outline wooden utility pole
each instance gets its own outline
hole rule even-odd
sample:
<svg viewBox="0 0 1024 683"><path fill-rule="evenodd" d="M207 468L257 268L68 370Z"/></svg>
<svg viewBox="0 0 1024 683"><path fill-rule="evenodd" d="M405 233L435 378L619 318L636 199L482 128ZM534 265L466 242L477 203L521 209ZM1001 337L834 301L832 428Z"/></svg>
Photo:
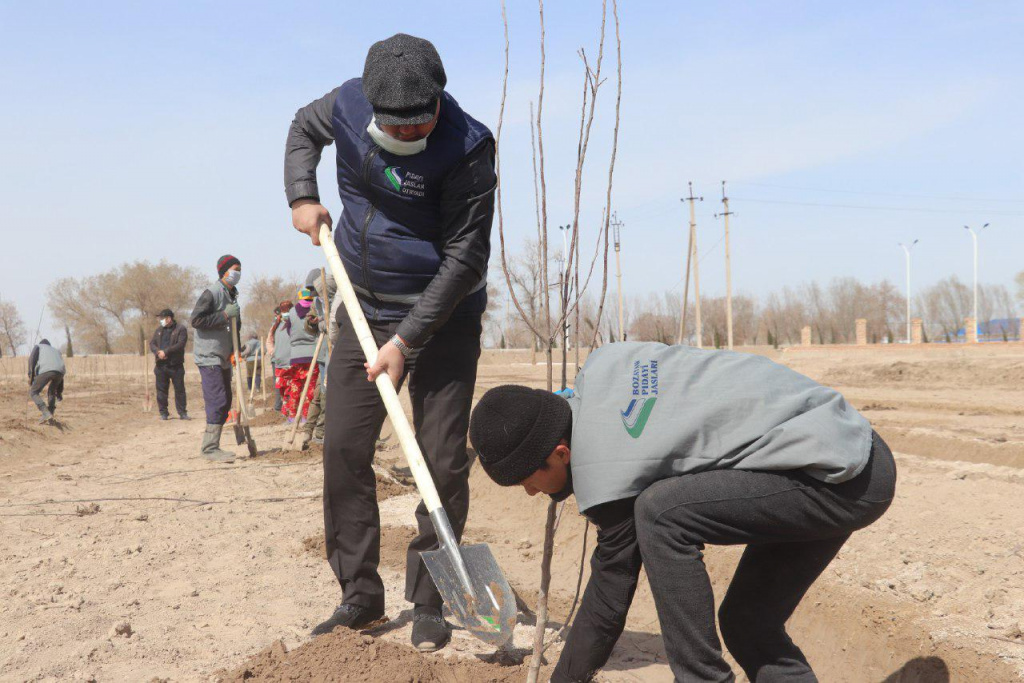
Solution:
<svg viewBox="0 0 1024 683"><path fill-rule="evenodd" d="M695 299L695 318L696 348L702 348L702 328L701 307L699 283L699 256L697 248L695 213L695 201L703 201L702 197L694 196L692 188L692 182L688 182L689 196L681 200L689 202L689 246L687 254L687 260L679 337L678 343L682 343L685 333L685 325L689 283L689 275L692 263Z"/></svg>
<svg viewBox="0 0 1024 683"><path fill-rule="evenodd" d="M732 304L731 270L730 249L729 216L733 214L729 209L729 201L725 191L725 182L723 179L722 184L722 201L724 209L721 214L724 219L725 266L726 276L726 311L727 333L727 349L733 350L733 327Z"/></svg>
<svg viewBox="0 0 1024 683"><path fill-rule="evenodd" d="M616 272L618 292L618 333L619 341L625 341L624 332L623 299L622 296L622 278L620 258L620 232L623 224L617 217L617 212L613 212L613 219L611 223L613 230L614 246L616 262Z"/></svg>

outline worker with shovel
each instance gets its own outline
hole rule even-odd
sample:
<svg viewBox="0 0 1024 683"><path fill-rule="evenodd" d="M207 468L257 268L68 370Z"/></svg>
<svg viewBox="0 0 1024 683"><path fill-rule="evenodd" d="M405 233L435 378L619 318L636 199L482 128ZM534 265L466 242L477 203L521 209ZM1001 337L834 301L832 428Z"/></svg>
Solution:
<svg viewBox="0 0 1024 683"><path fill-rule="evenodd" d="M319 376L319 370L313 358L317 348L317 334L307 330L305 323L306 318L312 315L313 300L316 295L310 287L304 287L298 291L294 307L288 312L289 352L289 366L282 375L283 393L283 412L290 422L294 419L301 420L306 418L315 385ZM307 377L311 372L313 377L307 382ZM307 396L302 398L304 388ZM298 414L301 405L302 415Z"/></svg>
<svg viewBox="0 0 1024 683"><path fill-rule="evenodd" d="M326 555L343 591L341 606L313 632L325 634L337 626L360 628L384 616L384 586L378 571L381 532L372 461L386 411L373 380L385 372L398 387L407 375L417 435L454 534L461 537L469 502L466 437L480 346L481 318L486 306L486 276L495 184L493 136L485 126L468 115L444 89L447 80L440 57L431 42L401 33L371 46L361 78L349 81L298 111L287 136L284 180L294 227L318 244L320 225L333 223L316 186L316 168L325 145L336 144L339 192L344 206L333 238L379 349L373 367L368 367L352 325L343 322L328 365L327 414L324 450ZM423 652L439 649L450 640L449 628L441 615L442 600L419 554L438 547L437 535L424 503L416 511L419 534L408 548L405 598L415 604L412 643Z"/></svg>
<svg viewBox="0 0 1024 683"><path fill-rule="evenodd" d="M284 300L273 311L275 318L266 340L266 351L271 357L275 381L274 385L276 397L274 411L283 412L283 398L285 386L284 376L290 366L290 337L288 327L288 314L292 307L292 301Z"/></svg>
<svg viewBox="0 0 1024 683"><path fill-rule="evenodd" d="M259 367L261 360L261 346L258 333L252 332L240 351L246 363L248 385L246 390L252 390L255 382L255 389L260 389L261 385L261 381Z"/></svg>
<svg viewBox="0 0 1024 683"><path fill-rule="evenodd" d="M331 341L322 343L317 362L319 377L316 383L310 403L304 428L303 448L307 448L309 443L322 445L326 419L326 367L328 347L332 346L337 334L337 324L328 325L329 313L326 309L326 300L333 300L336 289L335 283L330 275L326 275L326 282L322 281L320 269L314 269L308 274L306 284L312 288L316 295L314 300L312 313L305 318L306 331L312 334L329 336Z"/></svg>
<svg viewBox="0 0 1024 683"><path fill-rule="evenodd" d="M47 339L43 339L33 348L28 360L28 376L30 387L30 399L35 403L41 414L40 423L44 424L53 422L56 406L56 402L62 400L66 367L60 351L52 347ZM47 399L45 403L40 395L45 388L47 392Z"/></svg>
<svg viewBox="0 0 1024 683"><path fill-rule="evenodd" d="M853 532L875 522L887 510L894 495L896 471L891 451L868 423L839 393L758 355L632 342L607 345L594 352L581 369L570 399L522 386L504 385L487 391L473 412L470 436L485 472L501 486L521 485L529 495L545 493L560 501L574 494L580 511L598 526L598 543L591 560L592 574L552 681L588 681L605 663L624 627L642 564L646 569L672 671L677 681L732 681L735 677L723 657L715 625L714 595L702 558L704 545L747 545L718 613L724 643L751 681L816 680L806 658L785 632L785 624L806 592Z"/></svg>
<svg viewBox="0 0 1024 683"><path fill-rule="evenodd" d="M232 255L224 255L217 262L218 281L201 294L191 315L191 324L194 329L194 357L200 373L207 422L200 452L204 458L216 462L233 462L234 454L220 449L221 434L232 402L232 375L231 358L233 353L232 328L232 318L236 323L236 329L240 328L240 312L237 287L241 277L240 261Z"/></svg>

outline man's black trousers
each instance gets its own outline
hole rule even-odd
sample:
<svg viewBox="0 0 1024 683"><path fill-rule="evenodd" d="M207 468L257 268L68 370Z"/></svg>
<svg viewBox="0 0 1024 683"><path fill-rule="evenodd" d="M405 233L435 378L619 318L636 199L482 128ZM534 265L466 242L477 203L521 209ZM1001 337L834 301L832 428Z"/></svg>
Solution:
<svg viewBox="0 0 1024 683"><path fill-rule="evenodd" d="M156 396L159 413L163 415L168 415L168 399L169 385L173 382L175 398L175 404L177 412L181 416L187 414L187 404L185 384L185 370L183 364L173 365L159 364L154 367L156 390Z"/></svg>
<svg viewBox="0 0 1024 683"><path fill-rule="evenodd" d="M327 372L327 411L324 447L324 513L327 558L343 589L343 602L378 609L384 608L384 585L378 573L381 529L372 461L386 411L375 385L367 381L363 354L349 320L343 318ZM456 536L461 539L469 504L467 433L480 348L481 319L451 319L406 361L414 425L418 441ZM423 502L415 509L419 532L407 550L406 599L416 604L441 607L442 601L418 553L437 548L437 538ZM395 334L397 323L370 323L378 347Z"/></svg>
<svg viewBox="0 0 1024 683"><path fill-rule="evenodd" d="M661 630L670 664L677 681L733 681L733 674L724 660L715 627L714 595L703 561L703 545L748 544L719 610L719 625L725 644L751 681L762 683L817 680L802 652L786 634L785 624L808 589L838 552L853 531L871 524L883 514L893 499L896 475L892 453L877 434L873 435L870 461L858 476L842 484L828 485L796 471L765 472L761 471L719 470L669 478L651 485L635 500L634 511L637 537L661 625Z"/></svg>

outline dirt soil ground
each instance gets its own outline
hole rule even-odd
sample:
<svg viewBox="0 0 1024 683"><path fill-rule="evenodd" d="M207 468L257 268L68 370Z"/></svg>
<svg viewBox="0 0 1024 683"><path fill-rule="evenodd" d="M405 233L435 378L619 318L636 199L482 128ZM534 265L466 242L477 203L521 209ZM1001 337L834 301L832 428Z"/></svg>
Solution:
<svg viewBox="0 0 1024 683"><path fill-rule="evenodd" d="M69 377L58 427L40 427L19 383L0 386L0 680L197 681L506 681L521 680L534 619L521 614L511 655L501 658L459 630L443 652L423 657L408 646L412 612L403 599L404 547L411 535L416 498L393 439L380 443L377 464L383 531L382 565L390 621L368 632L309 639L309 630L338 604L340 591L323 556L320 452L282 453L285 425L266 412L253 432L262 454L227 465L208 464L197 456L203 420L161 422L143 411L139 387L122 395L114 387ZM1024 512L1024 346L987 344L978 348L757 350L840 390L868 417L897 453L900 470L896 502L881 521L854 536L794 614L789 627L824 681L1004 681L1024 679ZM545 502L494 486L474 467L468 540L489 543L511 582L530 606L535 600ZM622 639L599 681L671 681L650 591L643 580ZM569 612L585 528L571 501L564 512L557 540L552 600L553 630ZM544 370L528 364L481 364L478 391L511 381L540 385ZM705 558L718 595L723 594L741 549L709 547ZM202 416L198 386L189 385L191 412ZM226 435L225 444L238 455L246 451Z"/></svg>

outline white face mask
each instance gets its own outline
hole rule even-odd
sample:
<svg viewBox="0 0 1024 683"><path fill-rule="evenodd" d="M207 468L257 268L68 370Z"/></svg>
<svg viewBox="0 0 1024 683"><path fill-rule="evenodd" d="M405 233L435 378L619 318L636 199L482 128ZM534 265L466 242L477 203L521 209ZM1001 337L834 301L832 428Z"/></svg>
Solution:
<svg viewBox="0 0 1024 683"><path fill-rule="evenodd" d="M380 129L376 124L375 119L371 118L367 131L375 143L385 150L391 153L402 156L410 156L421 152L425 150L427 145L427 137L414 141L402 141L392 137Z"/></svg>
<svg viewBox="0 0 1024 683"><path fill-rule="evenodd" d="M166 319L161 319L159 322L160 326L163 327L167 327L169 323L168 322Z"/></svg>
<svg viewBox="0 0 1024 683"><path fill-rule="evenodd" d="M240 281L241 277L241 270L231 270L226 273L224 277L224 281L229 287L233 287L237 285Z"/></svg>

